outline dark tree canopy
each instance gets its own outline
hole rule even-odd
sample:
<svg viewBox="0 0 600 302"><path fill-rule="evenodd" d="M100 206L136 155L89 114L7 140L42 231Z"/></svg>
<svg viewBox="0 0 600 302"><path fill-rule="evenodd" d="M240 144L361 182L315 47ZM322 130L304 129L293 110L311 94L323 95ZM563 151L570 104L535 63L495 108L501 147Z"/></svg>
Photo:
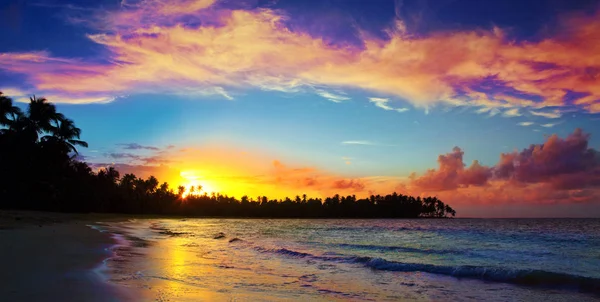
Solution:
<svg viewBox="0 0 600 302"><path fill-rule="evenodd" d="M335 195L324 199L310 198L305 195L277 200L262 196L254 198L245 196L239 199L219 194L206 195L192 194L184 196L185 188L181 186L175 189L151 176L146 180L131 174L122 175L112 167L94 172L87 164L76 159L77 147L88 147L87 143L80 140L81 132L74 122L57 111L55 106L43 98L32 97L25 112L14 106L12 100L0 93L0 208L70 212L104 212L119 213L184 215L193 216L311 218L438 218L455 216L455 210L435 197L422 198L396 194L358 199L354 196Z"/></svg>

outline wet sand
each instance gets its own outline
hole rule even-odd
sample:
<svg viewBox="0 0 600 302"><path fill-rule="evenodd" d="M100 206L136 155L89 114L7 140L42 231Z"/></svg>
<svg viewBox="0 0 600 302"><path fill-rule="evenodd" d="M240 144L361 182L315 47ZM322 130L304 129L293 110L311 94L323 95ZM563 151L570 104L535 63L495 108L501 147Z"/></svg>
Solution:
<svg viewBox="0 0 600 302"><path fill-rule="evenodd" d="M112 252L108 249L115 243L108 233L102 233L85 225L99 218L114 220L114 217L99 215L76 215L34 212L18 212L0 211L0 300L5 301L127 301L134 300L131 294L116 286L104 281L101 271L103 260L111 256Z"/></svg>

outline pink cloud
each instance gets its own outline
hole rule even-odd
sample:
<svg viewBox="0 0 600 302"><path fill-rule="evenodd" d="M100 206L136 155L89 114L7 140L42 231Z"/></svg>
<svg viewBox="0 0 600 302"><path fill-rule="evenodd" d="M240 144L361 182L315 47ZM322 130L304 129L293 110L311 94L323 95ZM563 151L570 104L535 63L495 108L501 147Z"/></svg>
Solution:
<svg viewBox="0 0 600 302"><path fill-rule="evenodd" d="M330 194L349 194L360 193L364 194L366 186L365 181L359 178L347 178L342 176L336 175L310 167L294 168L288 167L276 159L273 163L274 170L271 175L267 174L267 176L261 179L266 183L275 183L282 186L287 186L291 189L295 189L300 191L305 190L307 186L312 190L318 191L325 195Z"/></svg>
<svg viewBox="0 0 600 302"><path fill-rule="evenodd" d="M445 201L460 204L549 204L597 202L600 195L600 156L597 150L588 147L590 136L579 128L565 138L561 138L556 135L549 136L543 144L534 144L520 151L501 154L499 162L491 167L480 165L476 160L470 167L465 168L462 149L455 147L452 153L438 156L438 169L431 169L421 176L414 175L401 189L416 195L427 195L436 194Z"/></svg>
<svg viewBox="0 0 600 302"><path fill-rule="evenodd" d="M536 183L540 182L553 181L557 184L566 183L574 183L565 179L561 181L556 178L569 177L571 180L576 174L585 173L588 180L600 181L600 158L596 150L588 148L588 143L590 135L585 133L581 129L577 129L563 140L555 134L547 138L545 144L533 145L519 152L506 153L501 155L500 161L495 168L495 174L498 178L512 180L523 183ZM585 186L589 181L580 181L580 186Z"/></svg>
<svg viewBox="0 0 600 302"><path fill-rule="evenodd" d="M107 48L111 52L110 63L98 64L71 59L54 58L46 53L1 54L0 68L28 75L30 83L40 90L59 94L104 94L150 92L231 96L228 91L249 87L285 91L298 91L309 85L317 85L357 88L397 96L423 108L439 104L474 106L486 108L488 112L497 112L498 108L512 109L517 108L539 109L550 106L563 106L567 90L586 94L574 102L588 112L599 112L600 88L600 56L597 50L600 45L600 15L565 18L562 23L563 32L539 41L512 41L501 29L439 32L424 36L412 36L398 20L385 40L362 35L362 46L333 46L324 39L285 26L286 16L281 12L268 9L238 10L224 9L210 0L171 1L167 7L163 1L153 0L130 4L125 1L121 11L104 12L93 24L105 32L88 36L93 41ZM521 96L477 92L475 88L485 79L491 76ZM183 18L201 18L203 23L194 27L182 25Z"/></svg>
<svg viewBox="0 0 600 302"><path fill-rule="evenodd" d="M365 184L359 180L351 179L352 180L350 180L342 179L333 181L333 189L340 189L344 190L347 189L351 189L359 192L364 190L365 188Z"/></svg>
<svg viewBox="0 0 600 302"><path fill-rule="evenodd" d="M463 159L464 152L459 147L455 147L452 153L438 156L438 169L430 169L423 175L419 177L414 173L411 178L411 184L419 188L429 191L440 191L456 189L460 187L479 186L486 185L488 180L492 174L491 168L480 165L478 161L474 161L471 166L466 168Z"/></svg>

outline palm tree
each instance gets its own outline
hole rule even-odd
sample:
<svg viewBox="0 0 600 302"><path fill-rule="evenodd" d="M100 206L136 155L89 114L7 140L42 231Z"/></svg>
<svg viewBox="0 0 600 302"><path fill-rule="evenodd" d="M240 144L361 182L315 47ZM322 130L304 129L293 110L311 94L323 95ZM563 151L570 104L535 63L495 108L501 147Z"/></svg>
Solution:
<svg viewBox="0 0 600 302"><path fill-rule="evenodd" d="M12 99L3 95L0 91L0 126L11 126L18 118L21 114L21 110L17 107L13 106Z"/></svg>
<svg viewBox="0 0 600 302"><path fill-rule="evenodd" d="M44 132L52 132L61 121L66 120L63 114L57 112L55 105L49 102L44 98L37 98L34 96L30 98L30 102L28 108L28 119L30 120L29 127L33 127L36 133L41 134ZM69 126L68 124L65 126ZM71 123L72 126L72 120Z"/></svg>
<svg viewBox="0 0 600 302"><path fill-rule="evenodd" d="M64 117L56 121L57 125L56 127L52 126L49 132L53 135L47 135L41 138L43 142L47 142L58 143L64 146L69 152L73 152L79 154L75 146L82 146L87 148L88 146L87 142L80 140L81 129L76 127L73 121Z"/></svg>

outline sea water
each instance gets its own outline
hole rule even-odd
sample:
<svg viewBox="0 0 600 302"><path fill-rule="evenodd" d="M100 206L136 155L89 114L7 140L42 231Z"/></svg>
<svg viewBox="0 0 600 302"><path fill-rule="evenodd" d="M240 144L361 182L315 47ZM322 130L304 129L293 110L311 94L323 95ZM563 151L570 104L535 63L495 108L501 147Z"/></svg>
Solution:
<svg viewBox="0 0 600 302"><path fill-rule="evenodd" d="M140 300L177 301L196 300L276 301L287 300L314 301L547 301L600 301L600 219L472 219L406 220L323 220L277 219L148 219L113 223L97 223L95 227L114 234L120 243L113 248L114 256L106 261L108 282L139 293Z"/></svg>

